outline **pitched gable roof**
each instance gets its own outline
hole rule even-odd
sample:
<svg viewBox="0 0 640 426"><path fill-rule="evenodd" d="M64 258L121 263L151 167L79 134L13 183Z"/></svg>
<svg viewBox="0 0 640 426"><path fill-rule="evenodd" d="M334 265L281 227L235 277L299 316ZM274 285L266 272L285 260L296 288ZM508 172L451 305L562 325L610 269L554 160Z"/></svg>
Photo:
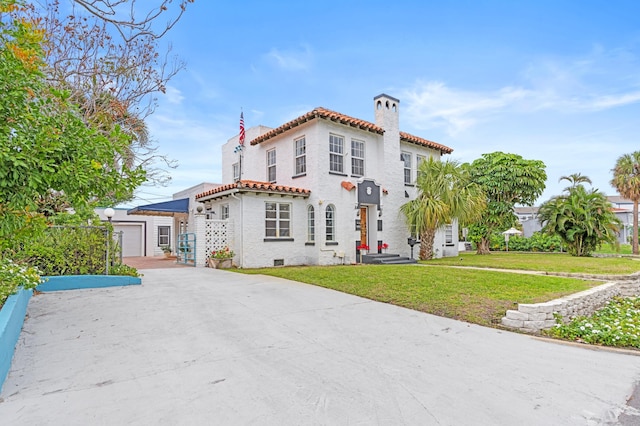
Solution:
<svg viewBox="0 0 640 426"><path fill-rule="evenodd" d="M323 119L382 135L385 132L383 128L370 122L352 117L330 110L320 107L311 111L265 133L251 140L250 144L255 145L259 144L310 121L318 119ZM442 153L450 154L453 149L441 144L400 131L400 137L401 141L415 144L438 150Z"/></svg>
<svg viewBox="0 0 640 426"><path fill-rule="evenodd" d="M422 138L409 134L405 132L400 132L400 140L406 142L424 146L441 151L441 153L450 154L453 150L453 149L444 145Z"/></svg>
<svg viewBox="0 0 640 426"><path fill-rule="evenodd" d="M196 201L202 201L217 198L221 196L227 195L229 191L237 190L233 192L247 192L252 191L293 195L307 197L310 195L310 190L265 182L246 180L242 180L229 184L223 185L202 193L195 196Z"/></svg>

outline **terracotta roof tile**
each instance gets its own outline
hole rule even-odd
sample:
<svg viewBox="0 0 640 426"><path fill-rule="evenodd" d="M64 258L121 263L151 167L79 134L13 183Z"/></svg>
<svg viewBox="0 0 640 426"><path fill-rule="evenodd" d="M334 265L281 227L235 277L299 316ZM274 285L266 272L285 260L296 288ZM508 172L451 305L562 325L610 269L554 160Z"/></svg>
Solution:
<svg viewBox="0 0 640 426"><path fill-rule="evenodd" d="M325 119L365 130L382 135L385 131L380 127L372 123L320 107L311 111L261 135L251 141L250 144L255 145L266 141L278 135L307 122L318 118Z"/></svg>
<svg viewBox="0 0 640 426"><path fill-rule="evenodd" d="M324 119L375 133L381 135L385 132L383 128L370 122L352 117L330 110L319 107L255 138L249 143L252 145L257 145L298 126L315 119ZM453 152L453 149L441 144L409 134L404 132L400 132L400 139L403 141L420 145L435 149L447 154Z"/></svg>
<svg viewBox="0 0 640 426"><path fill-rule="evenodd" d="M289 194L298 194L304 196L308 196L311 190L282 185L272 184L274 183L246 180L242 180L237 182L220 186L200 194L196 195L195 200L227 191L232 189L259 190L267 192L273 192Z"/></svg>
<svg viewBox="0 0 640 426"><path fill-rule="evenodd" d="M400 137L401 141L412 143L419 145L425 146L430 148L438 150L442 153L450 154L453 150L453 149L444 145L422 138L409 134L405 132L400 132Z"/></svg>

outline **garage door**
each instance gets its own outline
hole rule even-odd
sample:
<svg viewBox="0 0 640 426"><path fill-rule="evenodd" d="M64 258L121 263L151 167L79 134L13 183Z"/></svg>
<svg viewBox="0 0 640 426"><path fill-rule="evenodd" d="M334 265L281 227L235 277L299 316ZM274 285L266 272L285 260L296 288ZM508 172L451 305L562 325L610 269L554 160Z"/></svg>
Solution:
<svg viewBox="0 0 640 426"><path fill-rule="evenodd" d="M142 224L138 224L126 225L118 224L114 226L114 232L123 232L123 257L128 257L143 256L143 229Z"/></svg>

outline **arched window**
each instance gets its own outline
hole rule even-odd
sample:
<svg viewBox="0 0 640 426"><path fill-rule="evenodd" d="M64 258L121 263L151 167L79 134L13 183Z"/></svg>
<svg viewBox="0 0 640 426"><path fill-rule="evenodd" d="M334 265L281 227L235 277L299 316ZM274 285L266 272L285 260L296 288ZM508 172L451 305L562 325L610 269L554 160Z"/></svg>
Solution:
<svg viewBox="0 0 640 426"><path fill-rule="evenodd" d="M325 238L327 242L331 242L335 241L335 205L329 204L326 208L325 220L326 226L326 238Z"/></svg>
<svg viewBox="0 0 640 426"><path fill-rule="evenodd" d="M313 206L309 205L307 211L307 242L314 242L315 240L315 210Z"/></svg>

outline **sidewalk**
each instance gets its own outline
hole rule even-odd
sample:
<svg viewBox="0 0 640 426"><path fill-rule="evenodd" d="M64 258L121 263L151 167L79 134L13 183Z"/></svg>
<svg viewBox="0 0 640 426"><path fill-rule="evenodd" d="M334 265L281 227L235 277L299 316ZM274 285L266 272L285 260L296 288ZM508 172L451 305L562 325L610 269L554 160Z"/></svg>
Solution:
<svg viewBox="0 0 640 426"><path fill-rule="evenodd" d="M135 268L139 270L144 269L155 269L178 268L188 267L193 268L193 266L181 263L177 263L175 256L168 258L164 256L151 257L147 256L145 257L124 257L123 262L124 264Z"/></svg>

